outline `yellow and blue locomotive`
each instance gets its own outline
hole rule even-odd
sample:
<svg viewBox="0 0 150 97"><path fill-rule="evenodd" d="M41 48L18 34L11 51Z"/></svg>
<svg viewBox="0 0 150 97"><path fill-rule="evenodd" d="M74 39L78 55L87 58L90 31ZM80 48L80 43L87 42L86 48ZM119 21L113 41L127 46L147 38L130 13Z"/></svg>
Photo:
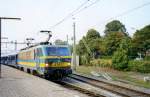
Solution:
<svg viewBox="0 0 150 97"><path fill-rule="evenodd" d="M29 72L35 73L35 72L46 77L47 78L61 78L68 75L72 73L71 64L71 54L68 46L62 45L53 45L42 44L35 46L31 47L21 50L18 54L17 63L19 68L24 69L26 69L28 73Z"/></svg>

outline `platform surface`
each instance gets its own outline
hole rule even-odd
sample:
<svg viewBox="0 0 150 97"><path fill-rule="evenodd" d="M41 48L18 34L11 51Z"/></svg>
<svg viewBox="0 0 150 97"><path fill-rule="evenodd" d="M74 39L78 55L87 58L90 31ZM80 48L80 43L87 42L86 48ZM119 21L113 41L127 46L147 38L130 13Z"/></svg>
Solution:
<svg viewBox="0 0 150 97"><path fill-rule="evenodd" d="M60 85L44 79L42 78L37 77L22 71L15 69L14 68L3 65L2 66L2 78L0 78L0 97L88 97L88 96L79 92L75 90L68 89Z"/></svg>

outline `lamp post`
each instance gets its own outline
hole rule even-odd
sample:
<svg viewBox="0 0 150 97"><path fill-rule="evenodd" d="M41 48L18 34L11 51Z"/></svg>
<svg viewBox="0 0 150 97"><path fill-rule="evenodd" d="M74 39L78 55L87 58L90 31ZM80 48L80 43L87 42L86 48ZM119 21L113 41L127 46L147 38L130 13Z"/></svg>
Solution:
<svg viewBox="0 0 150 97"><path fill-rule="evenodd" d="M2 28L1 30L2 22L3 18L4 19L17 20L21 20L21 18L17 18L7 17L0 17L0 38L1 36L1 32ZM0 79L1 77L1 63L0 65ZM1 38L0 40L0 46L1 44ZM0 54L1 52L1 47L0 49ZM0 55L0 59L1 61L1 57Z"/></svg>

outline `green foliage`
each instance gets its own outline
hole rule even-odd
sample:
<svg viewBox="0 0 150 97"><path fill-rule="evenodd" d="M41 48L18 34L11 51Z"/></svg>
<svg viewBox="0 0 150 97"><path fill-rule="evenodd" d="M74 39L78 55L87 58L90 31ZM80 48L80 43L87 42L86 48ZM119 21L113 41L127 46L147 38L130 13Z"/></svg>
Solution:
<svg viewBox="0 0 150 97"><path fill-rule="evenodd" d="M106 34L104 35L108 35L109 33L118 32L123 32L125 35L126 30L125 26L119 21L118 20L114 20L112 21L107 24L106 24L104 33Z"/></svg>
<svg viewBox="0 0 150 97"><path fill-rule="evenodd" d="M111 56L109 55L113 55L113 54L117 49L119 46L119 45L124 37L129 37L127 33L126 34L126 29L124 25L119 21L118 20L114 20L106 24L104 34L105 32L105 38L104 36L105 43L104 41L105 50L105 54Z"/></svg>
<svg viewBox="0 0 150 97"><path fill-rule="evenodd" d="M113 62L112 66L116 69L121 70L125 70L128 66L129 56L128 58L129 54L130 42L129 38L124 38L121 42L119 49L115 52L112 58L112 64Z"/></svg>
<svg viewBox="0 0 150 97"><path fill-rule="evenodd" d="M120 21L116 20L112 21L107 24L106 25L104 33L105 33L105 36L103 37L100 36L99 32L93 29L88 30L87 34L80 40L78 45L77 46L77 52L80 57L80 64L87 65L91 65L105 67L112 67L119 70L131 70L139 72L150 72L150 66L148 61L141 61L143 62L137 61L139 62L134 61L130 61L137 57L138 52L142 53L145 57L144 60L149 60L148 54L146 53L149 49L150 51L150 25L146 26L140 30L136 31L136 32L133 37L133 39L130 38L126 32L126 28L125 27ZM106 57L104 56L109 56L111 57ZM104 59L99 59L99 58L103 58Z"/></svg>
<svg viewBox="0 0 150 97"><path fill-rule="evenodd" d="M87 54L83 55L81 55L79 61L80 59L80 65L89 65L90 63L90 56Z"/></svg>
<svg viewBox="0 0 150 97"><path fill-rule="evenodd" d="M91 29L89 30L88 31L85 37L84 37L80 40L78 45L77 46L77 53L80 57L80 64L89 64L90 60L90 59L98 57L98 53L100 53L100 49L101 39L99 32L95 31L97 30Z"/></svg>
<svg viewBox="0 0 150 97"><path fill-rule="evenodd" d="M84 36L79 42L79 43L76 48L78 56L79 55L84 55L87 51L86 47L85 46L83 41L85 40L86 42L86 38Z"/></svg>
<svg viewBox="0 0 150 97"><path fill-rule="evenodd" d="M141 53L145 56L146 56L146 51L150 49L150 25L148 25L146 26L140 30L137 30L134 35L133 38L133 46L136 50L136 53L140 52Z"/></svg>
<svg viewBox="0 0 150 97"><path fill-rule="evenodd" d="M149 61L150 61L150 56L147 56L143 59Z"/></svg>
<svg viewBox="0 0 150 97"><path fill-rule="evenodd" d="M92 29L88 30L88 31L86 35L86 37L89 41L91 39L95 39L100 38L100 36L99 31L98 33L95 29Z"/></svg>
<svg viewBox="0 0 150 97"><path fill-rule="evenodd" d="M112 60L110 59L96 59L94 60L93 60L90 62L92 66L96 66L105 67L110 67L111 69L112 65Z"/></svg>
<svg viewBox="0 0 150 97"><path fill-rule="evenodd" d="M146 73L150 73L150 61L142 61L132 60L134 61L129 61L128 68L128 70L137 72Z"/></svg>
<svg viewBox="0 0 150 97"><path fill-rule="evenodd" d="M93 54L95 54L99 52L99 49L100 49L100 43L101 43L101 39L100 38L101 38L99 32L97 32L96 30L93 29L88 30L87 34L86 34L86 39L83 40L86 42L83 44L86 45L85 47L86 47L87 51L91 56L93 56ZM87 43L85 44L85 43Z"/></svg>
<svg viewBox="0 0 150 97"><path fill-rule="evenodd" d="M105 40L104 46L105 44L106 51L104 52L108 55L111 55L116 51L120 44L122 40L122 39L126 37L124 34L125 33L119 32L112 32L114 33L110 33L106 36L105 37L104 41Z"/></svg>
<svg viewBox="0 0 150 97"><path fill-rule="evenodd" d="M112 59L112 56L102 56L101 59Z"/></svg>
<svg viewBox="0 0 150 97"><path fill-rule="evenodd" d="M128 66L128 59L127 52L124 50L120 50L116 51L112 58L113 67L116 69L121 70L123 70L127 68Z"/></svg>

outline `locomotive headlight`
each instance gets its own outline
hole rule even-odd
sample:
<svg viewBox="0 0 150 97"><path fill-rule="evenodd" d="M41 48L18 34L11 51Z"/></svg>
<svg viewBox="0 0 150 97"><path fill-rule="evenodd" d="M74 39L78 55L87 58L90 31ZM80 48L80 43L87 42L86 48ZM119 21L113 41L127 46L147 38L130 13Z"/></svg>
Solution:
<svg viewBox="0 0 150 97"><path fill-rule="evenodd" d="M48 67L48 64L46 62L45 67Z"/></svg>
<svg viewBox="0 0 150 97"><path fill-rule="evenodd" d="M69 62L68 65L71 65Z"/></svg>

